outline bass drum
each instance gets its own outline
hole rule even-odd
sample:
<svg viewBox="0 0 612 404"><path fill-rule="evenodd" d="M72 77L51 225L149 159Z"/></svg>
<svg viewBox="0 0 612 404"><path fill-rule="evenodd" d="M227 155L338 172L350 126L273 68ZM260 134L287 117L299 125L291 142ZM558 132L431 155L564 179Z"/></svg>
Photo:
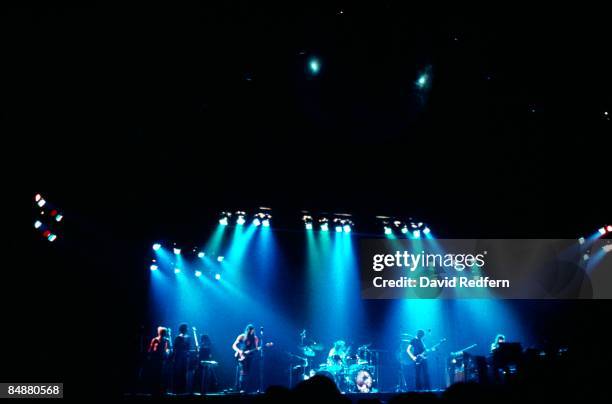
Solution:
<svg viewBox="0 0 612 404"><path fill-rule="evenodd" d="M362 393L368 393L373 392L373 379L372 375L369 370L365 369L360 369L354 373L353 379L355 384L355 391Z"/></svg>

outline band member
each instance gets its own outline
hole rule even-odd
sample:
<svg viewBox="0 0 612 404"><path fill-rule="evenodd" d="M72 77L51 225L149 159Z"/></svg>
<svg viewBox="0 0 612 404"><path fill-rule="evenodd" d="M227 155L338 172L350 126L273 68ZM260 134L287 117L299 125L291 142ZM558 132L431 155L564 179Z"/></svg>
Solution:
<svg viewBox="0 0 612 404"><path fill-rule="evenodd" d="M255 328L252 324L248 324L245 328L244 332L238 335L232 346L238 360L238 374L236 386L238 391L245 391L246 389L251 387L251 366L254 355L253 355L259 347L259 339L255 334Z"/></svg>
<svg viewBox="0 0 612 404"><path fill-rule="evenodd" d="M506 342L506 337L502 334L498 334L495 338L494 342L491 345L491 353L493 353L501 346L499 345Z"/></svg>
<svg viewBox="0 0 612 404"><path fill-rule="evenodd" d="M183 323L179 327L179 333L174 340L174 354L173 377L173 385L175 394L186 393L187 381L188 360L190 345L190 337L188 334L188 325Z"/></svg>
<svg viewBox="0 0 612 404"><path fill-rule="evenodd" d="M170 342L167 336L167 330L165 327L159 326L157 330L157 336L152 339L147 350L149 354L149 368L150 374L151 392L156 395L160 395L164 393L165 389L164 376L164 365L170 352Z"/></svg>
<svg viewBox="0 0 612 404"><path fill-rule="evenodd" d="M208 335L204 334L200 338L200 343L198 355L199 364L196 371L195 379L199 386L200 393L205 394L208 392L215 391L217 383L216 376L214 369L212 351L212 344Z"/></svg>
<svg viewBox="0 0 612 404"><path fill-rule="evenodd" d="M425 334L423 330L417 330L417 336L411 340L407 348L408 355L415 364L415 390L429 390L430 386L429 375L426 356L425 355L427 351L426 347L423 341Z"/></svg>
<svg viewBox="0 0 612 404"><path fill-rule="evenodd" d="M329 350L328 357L327 361L329 366L337 366L342 364L347 354L347 346L344 340L339 340L334 343L333 347Z"/></svg>

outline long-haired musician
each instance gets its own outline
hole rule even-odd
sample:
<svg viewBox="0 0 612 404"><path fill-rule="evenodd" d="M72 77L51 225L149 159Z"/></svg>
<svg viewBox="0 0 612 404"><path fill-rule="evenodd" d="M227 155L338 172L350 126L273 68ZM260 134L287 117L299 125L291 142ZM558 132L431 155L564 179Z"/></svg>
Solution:
<svg viewBox="0 0 612 404"><path fill-rule="evenodd" d="M236 339L232 345L232 349L235 351L235 355L238 361L238 374L236 386L238 391L244 391L252 385L251 380L251 367L252 361L259 346L259 339L255 333L255 328L252 324L248 324L245 328L244 332L238 335Z"/></svg>

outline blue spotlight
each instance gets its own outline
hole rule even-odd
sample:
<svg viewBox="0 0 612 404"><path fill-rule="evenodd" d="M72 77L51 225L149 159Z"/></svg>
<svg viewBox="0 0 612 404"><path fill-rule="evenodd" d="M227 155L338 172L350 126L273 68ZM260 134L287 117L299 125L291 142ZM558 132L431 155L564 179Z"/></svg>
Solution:
<svg viewBox="0 0 612 404"><path fill-rule="evenodd" d="M260 219L256 217L253 221L253 225L256 226L257 226L261 225L261 221Z"/></svg>
<svg viewBox="0 0 612 404"><path fill-rule="evenodd" d="M218 256L217 259L218 262L223 262L224 260L224 256Z"/></svg>
<svg viewBox="0 0 612 404"><path fill-rule="evenodd" d="M42 222L41 222L37 220L36 222L35 220L34 227L35 229L39 229L42 225Z"/></svg>
<svg viewBox="0 0 612 404"><path fill-rule="evenodd" d="M427 235L430 234L431 231L430 230L428 227L425 227L423 230L423 234Z"/></svg>
<svg viewBox="0 0 612 404"><path fill-rule="evenodd" d="M243 215L239 215L236 221L236 224L240 226L244 225L246 221Z"/></svg>
<svg viewBox="0 0 612 404"><path fill-rule="evenodd" d="M175 248L177 247L173 248L173 251L175 255L180 255L181 253L181 249L179 248Z"/></svg>
<svg viewBox="0 0 612 404"><path fill-rule="evenodd" d="M226 217L224 217L220 219L219 222L220 225L227 226L228 224L228 218Z"/></svg>
<svg viewBox="0 0 612 404"><path fill-rule="evenodd" d="M196 277L200 277L202 276L202 272L198 270L195 271L195 275Z"/></svg>
<svg viewBox="0 0 612 404"><path fill-rule="evenodd" d="M150 266L150 270L153 271L154 271L158 270L158 266L155 264L151 264Z"/></svg>
<svg viewBox="0 0 612 404"><path fill-rule="evenodd" d="M321 231L325 232L329 231L329 228L328 223L324 223L319 227L321 227Z"/></svg>
<svg viewBox="0 0 612 404"><path fill-rule="evenodd" d="M401 233L404 234L408 233L408 229L406 225L404 225L401 229Z"/></svg>
<svg viewBox="0 0 612 404"><path fill-rule="evenodd" d="M43 199L39 199L41 200L38 200L37 204L39 207L43 207L46 203L47 202Z"/></svg>
<svg viewBox="0 0 612 404"><path fill-rule="evenodd" d="M391 235L392 233L392 228L388 226L384 226L384 234L387 235Z"/></svg>
<svg viewBox="0 0 612 404"><path fill-rule="evenodd" d="M158 251L161 247L161 244L157 243L154 243L152 247L154 251Z"/></svg>
<svg viewBox="0 0 612 404"><path fill-rule="evenodd" d="M270 227L270 220L268 219L264 219L262 222L262 226L268 228L266 227Z"/></svg>
<svg viewBox="0 0 612 404"><path fill-rule="evenodd" d="M601 235L605 235L606 233L607 232L605 227L603 227L598 230L598 231Z"/></svg>
<svg viewBox="0 0 612 404"><path fill-rule="evenodd" d="M63 215L58 213L55 218L56 221L59 222L63 219Z"/></svg>
<svg viewBox="0 0 612 404"><path fill-rule="evenodd" d="M425 88L428 82L428 76L427 74L423 74L419 76L416 82L417 87L421 89Z"/></svg>
<svg viewBox="0 0 612 404"><path fill-rule="evenodd" d="M218 280L222 279L221 278L221 277L220 273L216 273L215 275L215 279Z"/></svg>
<svg viewBox="0 0 612 404"><path fill-rule="evenodd" d="M304 216L303 214L302 220L304 223L306 231L307 230L312 230L313 228L313 218L309 214L305 214ZM307 213L306 211L305 213Z"/></svg>
<svg viewBox="0 0 612 404"><path fill-rule="evenodd" d="M413 233L413 237L417 239L419 239L421 237L421 233L420 230L414 230Z"/></svg>
<svg viewBox="0 0 612 404"><path fill-rule="evenodd" d="M175 274L179 274L181 272L180 268L174 268L174 272Z"/></svg>
<svg viewBox="0 0 612 404"><path fill-rule="evenodd" d="M335 230L338 234L339 233L343 231L343 229L341 225L337 225L336 227L335 225Z"/></svg>
<svg viewBox="0 0 612 404"><path fill-rule="evenodd" d="M47 238L49 242L54 242L52 241L56 240L57 237L58 236L52 233L50 234L49 234Z"/></svg>
<svg viewBox="0 0 612 404"><path fill-rule="evenodd" d="M347 224L343 226L343 229L345 233L350 233L351 231L351 226Z"/></svg>
<svg viewBox="0 0 612 404"><path fill-rule="evenodd" d="M310 71L312 75L317 75L320 71L321 66L319 60L315 58L311 58L309 61L308 66Z"/></svg>
<svg viewBox="0 0 612 404"><path fill-rule="evenodd" d="M199 252L197 256L199 257L197 258L203 258L205 257L205 253L203 252Z"/></svg>

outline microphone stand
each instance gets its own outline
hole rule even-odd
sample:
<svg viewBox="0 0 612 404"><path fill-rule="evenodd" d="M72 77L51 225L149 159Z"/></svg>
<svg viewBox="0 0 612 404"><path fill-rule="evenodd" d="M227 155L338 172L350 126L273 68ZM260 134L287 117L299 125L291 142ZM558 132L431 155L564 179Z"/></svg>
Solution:
<svg viewBox="0 0 612 404"><path fill-rule="evenodd" d="M265 345L264 340L264 336L263 327L260 327L260 339L259 343L260 351L259 375L259 387L258 392L263 393L264 391L263 387L264 361L264 347Z"/></svg>

